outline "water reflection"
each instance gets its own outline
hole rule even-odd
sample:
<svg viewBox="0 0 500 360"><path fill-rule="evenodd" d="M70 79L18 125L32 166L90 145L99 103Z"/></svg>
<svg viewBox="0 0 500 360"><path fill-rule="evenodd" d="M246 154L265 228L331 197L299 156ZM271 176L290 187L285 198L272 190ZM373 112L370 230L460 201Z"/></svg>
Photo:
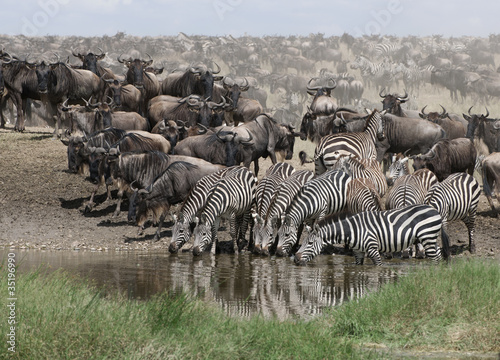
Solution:
<svg viewBox="0 0 500 360"><path fill-rule="evenodd" d="M38 267L43 264L48 265L50 271L62 268L81 276L91 278L98 284L120 289L126 292L130 298L146 299L156 293L167 290L173 293L189 292L207 301L217 303L229 314L241 316L251 316L259 313L267 317L275 316L280 319L293 317L307 318L320 313L325 308L341 304L346 301L358 298L388 282L394 281L413 267L430 264L422 260L386 260L383 266L377 267L371 265L359 266L354 265L354 258L338 255L319 256L310 265L303 267L295 266L290 258L260 257L248 253L237 255L222 254L215 257L208 254L195 258L189 252L172 255L167 252L80 252L20 251L16 250L16 261L21 272ZM1 259L6 259L8 250L0 250Z"/></svg>

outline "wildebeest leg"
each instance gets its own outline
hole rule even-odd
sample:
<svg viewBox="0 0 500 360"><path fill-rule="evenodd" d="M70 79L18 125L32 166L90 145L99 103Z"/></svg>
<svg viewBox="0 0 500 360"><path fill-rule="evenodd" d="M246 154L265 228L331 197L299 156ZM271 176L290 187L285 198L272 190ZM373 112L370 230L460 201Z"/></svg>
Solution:
<svg viewBox="0 0 500 360"><path fill-rule="evenodd" d="M163 213L160 217L159 222L157 229L157 230L154 236L153 241L159 241L161 237L161 235L160 235L164 220L165 220L166 214L167 213Z"/></svg>
<svg viewBox="0 0 500 360"><path fill-rule="evenodd" d="M17 111L17 117L15 125L15 131L19 131L21 132L25 130L24 120L22 108L22 103L21 94L16 93L11 95L11 97L16 107Z"/></svg>
<svg viewBox="0 0 500 360"><path fill-rule="evenodd" d="M125 189L121 186L119 186L119 188L117 196L118 200L117 203L116 208L112 216L115 217L119 216L119 215L121 211L121 204L123 199L123 195L125 191ZM108 198L105 200L111 200L111 191L109 186L108 188Z"/></svg>
<svg viewBox="0 0 500 360"><path fill-rule="evenodd" d="M90 212L93 208L95 206L94 199L95 195L97 192L100 186L100 183L98 183L94 189L94 190L92 193L90 198L85 207L85 211L83 212Z"/></svg>
<svg viewBox="0 0 500 360"><path fill-rule="evenodd" d="M258 159L254 160L254 170L255 176L257 176L259 171L259 166ZM277 162L272 163L274 164Z"/></svg>

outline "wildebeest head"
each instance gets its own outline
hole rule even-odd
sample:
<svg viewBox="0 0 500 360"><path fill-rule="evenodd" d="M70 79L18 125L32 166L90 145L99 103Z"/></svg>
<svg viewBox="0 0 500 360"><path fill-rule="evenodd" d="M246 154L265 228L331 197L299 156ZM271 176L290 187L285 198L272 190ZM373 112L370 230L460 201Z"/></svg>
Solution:
<svg viewBox="0 0 500 360"><path fill-rule="evenodd" d="M180 139L180 129L184 127L183 125L179 125L173 120L168 120L164 119L157 123L151 132L159 134L166 138L170 143L173 149L177 143Z"/></svg>
<svg viewBox="0 0 500 360"><path fill-rule="evenodd" d="M295 142L295 138L300 135L300 133L296 133L293 125L287 124L280 124L280 135L277 139L276 148L277 151L281 152L284 156L286 160L291 160L293 156L294 146Z"/></svg>
<svg viewBox="0 0 500 360"><path fill-rule="evenodd" d="M440 119L443 119L449 116L445 108L441 105L442 111L441 113L435 112L433 112L425 113L425 109L428 105L424 106L419 114L419 116L423 119L425 119L435 123Z"/></svg>
<svg viewBox="0 0 500 360"><path fill-rule="evenodd" d="M249 88L249 84L247 79L245 77L245 81L244 85L240 85L235 81L227 77L223 77L223 86L227 93L226 97L230 100L231 108L236 109L238 105L238 101L241 94L241 92L247 91Z"/></svg>
<svg viewBox="0 0 500 360"><path fill-rule="evenodd" d="M49 86L49 74L51 69L49 65L44 62L46 61L43 61L37 64L35 69L38 83L38 91L41 93L47 93Z"/></svg>
<svg viewBox="0 0 500 360"><path fill-rule="evenodd" d="M316 98L323 95L327 96L331 96L331 91L337 86L336 82L333 78L329 78L328 80L328 84L324 86L319 85L315 86L311 86L311 83L318 80L318 78L311 78L308 83L307 86L307 93L310 95L314 96L314 98Z"/></svg>
<svg viewBox="0 0 500 360"><path fill-rule="evenodd" d="M198 66L189 68L188 73L189 75L187 81L189 82L193 82L193 89L191 89L190 93L199 94L203 95L203 97L208 99L212 98L214 81L219 81L224 78L221 76L214 76L214 74L220 73L221 69L218 64L214 63L217 67L217 71L209 69L205 66Z"/></svg>
<svg viewBox="0 0 500 360"><path fill-rule="evenodd" d="M383 89L379 92L379 96L384 99L382 100L383 108L382 110L386 110L390 113L398 116L402 116L402 110L400 104L405 102L409 100L409 96L405 90L405 96L400 96L397 94L384 94L385 89Z"/></svg>
<svg viewBox="0 0 500 360"><path fill-rule="evenodd" d="M121 59L121 54L117 59L118 61L128 67L128 70L126 74L126 78L128 83L133 85L140 89L144 88L144 73L146 68L150 66L153 62L153 60L149 54L146 54L149 56L150 60L147 61L139 59L132 59L131 57L127 60Z"/></svg>
<svg viewBox="0 0 500 360"><path fill-rule="evenodd" d="M111 97L113 101L116 106L121 106L122 83L123 84L124 83L116 79L106 79L105 81L111 93Z"/></svg>
<svg viewBox="0 0 500 360"><path fill-rule="evenodd" d="M222 125L222 121L224 109L226 102L223 96L221 103L210 102L208 98L202 99L198 96L194 95L189 96L178 101L181 102L186 102L189 110L197 113L198 115L197 123L198 123L206 127L216 127Z"/></svg>
<svg viewBox="0 0 500 360"><path fill-rule="evenodd" d="M78 58L82 61L82 68L86 70L88 70L99 76L103 74L99 74L97 65L97 61L104 59L104 58L106 54L100 49L101 53L102 54L95 54L91 52L84 54L72 52L72 55Z"/></svg>
<svg viewBox="0 0 500 360"><path fill-rule="evenodd" d="M471 106L468 110L468 115L464 114L463 113L463 118L468 121L468 125L466 137L470 138L471 140L474 136L476 130L480 123L484 123L484 121L488 120L489 112L487 108L486 109L486 114L471 114L471 110L473 106Z"/></svg>
<svg viewBox="0 0 500 360"><path fill-rule="evenodd" d="M86 136L71 136L68 138L61 138L62 143L67 146L68 168L70 172L75 173L79 172L83 163L84 163L87 157L84 154L84 147L87 140Z"/></svg>

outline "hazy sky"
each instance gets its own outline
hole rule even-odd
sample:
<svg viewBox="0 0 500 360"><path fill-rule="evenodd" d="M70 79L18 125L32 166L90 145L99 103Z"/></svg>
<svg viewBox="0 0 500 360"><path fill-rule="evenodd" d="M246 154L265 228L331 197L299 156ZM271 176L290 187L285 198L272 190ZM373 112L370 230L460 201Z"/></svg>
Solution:
<svg viewBox="0 0 500 360"><path fill-rule="evenodd" d="M345 0L328 1L240 0L46 0L24 0L20 1L2 1L0 28L0 33L12 35L23 34L28 36L63 35L95 36L102 35L113 35L119 32L138 36L176 35L181 31L189 35L228 35L239 36L247 34L256 36L269 35L308 35L312 33L322 33L327 36L340 35L345 32L357 36L365 34L416 35L420 36L438 34L448 37L466 35L486 37L490 34L500 33L498 17L500 13L500 1L494 0L459 1L445 0L436 1L378 0L353 1Z"/></svg>

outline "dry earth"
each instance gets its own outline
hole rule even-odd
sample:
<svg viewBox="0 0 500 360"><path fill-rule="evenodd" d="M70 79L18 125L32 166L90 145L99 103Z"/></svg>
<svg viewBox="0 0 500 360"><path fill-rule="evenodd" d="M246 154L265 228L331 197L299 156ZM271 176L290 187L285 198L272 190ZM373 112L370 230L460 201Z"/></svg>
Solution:
<svg viewBox="0 0 500 360"><path fill-rule="evenodd" d="M150 225L146 228L145 235L137 237L137 227L128 224L126 211L127 201L122 205L122 213L117 217L112 217L116 202L103 203L106 197L104 186L99 190L97 200L99 204L91 213L83 213L84 206L94 186L82 176L68 173L66 147L58 140L52 140L52 128L30 128L24 133L13 133L12 128L0 129L0 245L20 248L45 249L119 250L132 249L167 249L171 234L168 222L162 232L162 239L155 243L152 239L156 228ZM476 235L477 253L473 256L484 257L494 257L500 260L500 219L496 218L490 209L484 196L482 194L476 224ZM453 256L471 256L468 250L467 230L462 222L452 222L449 228ZM268 159L261 162L261 177L271 163ZM295 156L291 164L297 168L303 168ZM296 147L296 154L306 144L299 141ZM116 196L116 189L112 194Z"/></svg>

